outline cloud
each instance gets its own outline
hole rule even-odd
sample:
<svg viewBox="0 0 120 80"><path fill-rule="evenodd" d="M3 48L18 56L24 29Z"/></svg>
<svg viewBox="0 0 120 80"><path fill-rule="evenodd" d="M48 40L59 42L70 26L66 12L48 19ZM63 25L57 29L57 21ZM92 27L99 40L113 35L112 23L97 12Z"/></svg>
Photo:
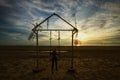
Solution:
<svg viewBox="0 0 120 80"><path fill-rule="evenodd" d="M109 2L104 3L102 7L101 5L102 8L112 11L119 11L120 9L120 4L119 6L120 1L119 0L118 4Z"/></svg>
<svg viewBox="0 0 120 80"><path fill-rule="evenodd" d="M115 43L118 43L119 46L120 41L119 43L119 38L115 38L119 36L118 34L119 32L120 26L119 28L120 24L120 20L119 22L120 17L119 14L120 10L118 11L116 10L119 9L117 5L116 7L118 8L116 9L112 9L115 11L113 13L109 8L108 6L106 9L107 10L98 10L93 16L86 18L88 19L83 18L83 19L78 21L78 25L81 32L86 33L87 37L85 37L87 41L86 43L85 41L85 44L83 40L84 45L87 43L88 44L92 44L90 43L94 44L98 43L101 44L102 42L107 43L109 43L111 45Z"/></svg>
<svg viewBox="0 0 120 80"><path fill-rule="evenodd" d="M13 0L1 0L0 3L0 11L1 9L0 16L0 27L2 34L7 36L8 34L12 34L7 38L10 38L18 39L17 36L22 36L18 38L21 40L25 40L26 42L27 37L31 31L32 27L33 28L32 24L40 23L43 20L53 13L57 13L70 23L74 25L75 22L73 14L76 14L77 26L77 27L79 30L89 36L86 37L95 42L94 40L98 40L104 39L105 41L106 42L111 40L111 43L113 40L113 43L118 40L120 39L118 38L117 37L114 41L113 39L108 37L108 36L115 37L119 36L117 35L120 31L119 32L120 26L120 15L119 17L120 11L120 7L119 5L120 1L118 0L75 0L17 0L19 1ZM55 18L51 18L53 19L50 25L53 28L54 25L54 28L58 26L61 28L65 27L63 26L69 26L61 20ZM63 39L68 39L68 41L71 37L71 34L68 32L64 33L61 33ZM44 33L47 35L42 34L40 35L40 39L43 40L48 40L48 33ZM54 39L56 35L57 37L57 33L54 33L53 35ZM47 27L45 22L43 26ZM4 37L2 36L1 36L2 38ZM89 42L92 43L92 42L93 41ZM98 41L96 41L97 44Z"/></svg>
<svg viewBox="0 0 120 80"><path fill-rule="evenodd" d="M11 7L12 9L12 7L7 1L9 0L0 0L0 6L7 7Z"/></svg>

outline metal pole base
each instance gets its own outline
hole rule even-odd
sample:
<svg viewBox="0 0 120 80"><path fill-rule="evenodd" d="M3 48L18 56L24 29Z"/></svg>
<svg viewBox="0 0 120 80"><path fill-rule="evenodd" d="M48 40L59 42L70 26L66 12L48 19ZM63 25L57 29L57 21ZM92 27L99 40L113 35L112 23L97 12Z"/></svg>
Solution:
<svg viewBox="0 0 120 80"><path fill-rule="evenodd" d="M68 72L73 73L77 72L76 71L75 69L71 67L72 68L68 69Z"/></svg>

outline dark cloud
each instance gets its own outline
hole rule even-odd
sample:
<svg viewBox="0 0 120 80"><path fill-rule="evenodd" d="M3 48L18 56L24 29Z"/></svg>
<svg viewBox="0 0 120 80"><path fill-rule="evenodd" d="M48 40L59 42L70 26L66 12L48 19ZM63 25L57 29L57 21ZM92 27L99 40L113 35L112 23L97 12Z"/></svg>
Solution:
<svg viewBox="0 0 120 80"><path fill-rule="evenodd" d="M28 35L28 31L22 29L10 27L0 27L0 33L4 32L7 33L12 33L17 34L18 33L24 35Z"/></svg>

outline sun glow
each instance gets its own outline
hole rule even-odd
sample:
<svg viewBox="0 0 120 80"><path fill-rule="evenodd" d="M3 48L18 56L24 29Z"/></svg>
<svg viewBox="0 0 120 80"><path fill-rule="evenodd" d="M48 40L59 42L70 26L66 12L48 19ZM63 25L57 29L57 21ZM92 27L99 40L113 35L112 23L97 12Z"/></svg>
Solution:
<svg viewBox="0 0 120 80"><path fill-rule="evenodd" d="M80 41L85 41L85 34L80 32L79 32L77 36L77 39Z"/></svg>
<svg viewBox="0 0 120 80"><path fill-rule="evenodd" d="M86 37L84 33L80 32L79 32L75 35L75 39L74 42L75 46L79 46L80 45L85 41L86 41L86 38L84 37Z"/></svg>

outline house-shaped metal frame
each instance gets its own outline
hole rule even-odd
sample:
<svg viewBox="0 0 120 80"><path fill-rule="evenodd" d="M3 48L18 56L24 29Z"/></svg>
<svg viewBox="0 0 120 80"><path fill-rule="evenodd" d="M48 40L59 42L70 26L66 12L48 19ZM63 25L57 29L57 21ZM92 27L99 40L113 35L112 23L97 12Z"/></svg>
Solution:
<svg viewBox="0 0 120 80"><path fill-rule="evenodd" d="M71 58L72 56L71 61L71 69L73 69L73 42L74 34L78 32L78 29L67 21L63 18L57 14L55 13L52 14L48 17L42 21L38 24L34 25L34 29L33 27L32 32L28 38L30 40L33 36L35 33L36 37L36 45L37 50L36 53L37 51L36 56L37 58L38 56L39 47L38 42L38 32L41 31L71 31L72 33L72 38L71 36L72 42L72 53ZM44 29L40 28L43 23L49 20L50 20L51 17L55 16L56 16L62 20L66 23L71 27L73 28L71 29ZM38 72L38 57L36 60L36 70L34 71Z"/></svg>

